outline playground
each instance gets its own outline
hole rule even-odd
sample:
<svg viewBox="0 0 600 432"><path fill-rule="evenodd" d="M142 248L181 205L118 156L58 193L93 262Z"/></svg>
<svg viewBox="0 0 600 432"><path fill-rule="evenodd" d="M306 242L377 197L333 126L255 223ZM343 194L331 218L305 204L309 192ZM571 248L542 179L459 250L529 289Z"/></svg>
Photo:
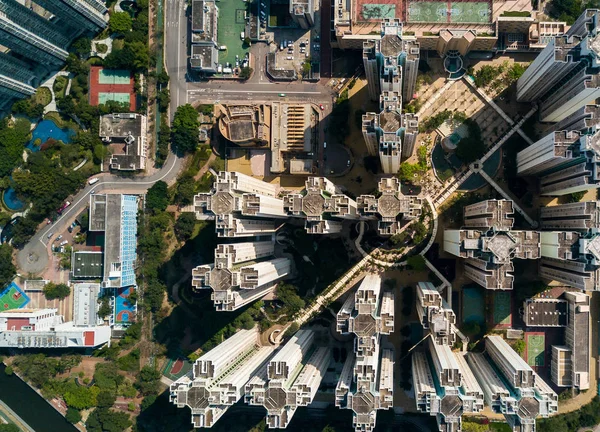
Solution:
<svg viewBox="0 0 600 432"><path fill-rule="evenodd" d="M128 298L135 288L131 287L126 287L124 288L120 288L117 290L117 294L115 298L115 322L117 323L124 324L131 323L135 315L135 305L130 302Z"/></svg>
<svg viewBox="0 0 600 432"><path fill-rule="evenodd" d="M13 281L0 293L0 310L3 311L22 308L29 303L30 299Z"/></svg>
<svg viewBox="0 0 600 432"><path fill-rule="evenodd" d="M532 367L543 367L546 365L545 360L545 334L542 332L528 332L525 334L526 348L526 360L528 364Z"/></svg>

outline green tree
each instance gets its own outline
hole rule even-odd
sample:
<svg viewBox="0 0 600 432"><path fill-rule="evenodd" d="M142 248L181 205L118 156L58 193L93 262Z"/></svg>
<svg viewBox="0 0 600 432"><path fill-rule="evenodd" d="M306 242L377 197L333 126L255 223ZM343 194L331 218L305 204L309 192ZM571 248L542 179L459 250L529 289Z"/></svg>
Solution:
<svg viewBox="0 0 600 432"><path fill-rule="evenodd" d="M88 432L123 432L132 425L129 414L121 411L112 410L107 408L95 408L90 414L86 422L86 427Z"/></svg>
<svg viewBox="0 0 600 432"><path fill-rule="evenodd" d="M110 15L109 24L109 28L112 33L117 33L124 34L130 31L132 27L132 20L130 15L126 12L114 12Z"/></svg>
<svg viewBox="0 0 600 432"><path fill-rule="evenodd" d="M80 386L75 385L64 394L64 399L67 405L74 408L81 410L82 409L87 409L96 406L97 402L97 396L99 391L98 387L94 386L90 387Z"/></svg>
<svg viewBox="0 0 600 432"><path fill-rule="evenodd" d="M81 58L87 56L91 51L91 39L87 37L80 37L73 42L69 48L70 52L74 53Z"/></svg>
<svg viewBox="0 0 600 432"><path fill-rule="evenodd" d="M516 352L520 355L522 356L524 354L526 346L525 341L521 339L516 341L513 347Z"/></svg>
<svg viewBox="0 0 600 432"><path fill-rule="evenodd" d="M468 119L463 122L467 125L469 134L468 137L462 138L457 145L456 154L465 164L469 164L477 160L483 156L485 152L485 145L481 136L481 131L479 126L475 121Z"/></svg>
<svg viewBox="0 0 600 432"><path fill-rule="evenodd" d="M16 268L13 263L12 258L13 247L6 243L0 245L0 289L12 281L16 273Z"/></svg>
<svg viewBox="0 0 600 432"><path fill-rule="evenodd" d="M277 298L284 303L289 315L293 315L299 311L304 308L305 304L304 300L297 294L297 288L289 284L281 283L276 287Z"/></svg>
<svg viewBox="0 0 600 432"><path fill-rule="evenodd" d="M156 394L158 390L158 386L161 374L158 370L150 366L144 366L138 375L138 379L136 382L136 386L142 395L146 396L152 394Z"/></svg>
<svg viewBox="0 0 600 432"><path fill-rule="evenodd" d="M192 204L195 193L195 187L196 185L194 177L190 174L186 173L180 177L177 183L175 199L177 203L181 206L186 206Z"/></svg>
<svg viewBox="0 0 600 432"><path fill-rule="evenodd" d="M98 316L101 318L105 318L111 314L112 310L109 303L109 298L110 297L106 296L99 299L100 305L98 312Z"/></svg>
<svg viewBox="0 0 600 432"><path fill-rule="evenodd" d="M9 365L10 366L6 366L5 370L5 374L8 376L12 376L14 372L12 367Z"/></svg>
<svg viewBox="0 0 600 432"><path fill-rule="evenodd" d="M63 283L57 284L52 282L48 282L43 288L43 292L46 299L51 300L57 299L61 300L69 296L71 292L69 286Z"/></svg>
<svg viewBox="0 0 600 432"><path fill-rule="evenodd" d="M176 235L179 240L187 240L192 236L196 222L195 214L190 212L185 212L180 214L175 224L174 230Z"/></svg>
<svg viewBox="0 0 600 432"><path fill-rule="evenodd" d="M11 423L7 424L0 424L0 432L21 432L19 428L15 424Z"/></svg>
<svg viewBox="0 0 600 432"><path fill-rule="evenodd" d="M67 410L65 417L70 423L75 424L81 421L81 416L80 411L69 407Z"/></svg>
<svg viewBox="0 0 600 432"><path fill-rule="evenodd" d="M419 271L423 271L427 269L427 267L425 263L425 260L422 255L418 254L414 255L407 258L407 264L414 270Z"/></svg>
<svg viewBox="0 0 600 432"><path fill-rule="evenodd" d="M197 111L189 104L186 104L178 107L174 116L171 130L172 134L172 144L177 150L185 153L195 151L198 144L198 136L200 124Z"/></svg>
<svg viewBox="0 0 600 432"><path fill-rule="evenodd" d="M99 392L97 398L97 406L100 408L109 408L113 406L116 400L116 397L114 392L104 390Z"/></svg>
<svg viewBox="0 0 600 432"><path fill-rule="evenodd" d="M253 69L250 67L242 67L239 74L239 78L245 80L249 79L253 72Z"/></svg>
<svg viewBox="0 0 600 432"><path fill-rule="evenodd" d="M152 394L150 395L145 397L142 401L140 406L140 410L143 411L144 411L155 403L157 396Z"/></svg>
<svg viewBox="0 0 600 432"><path fill-rule="evenodd" d="M586 192L587 191L582 191L578 192L575 192L568 195L567 194L567 198L568 202L572 203L581 201L581 200L584 196Z"/></svg>
<svg viewBox="0 0 600 432"><path fill-rule="evenodd" d="M168 188L167 184L162 181L158 181L147 191L146 198L146 206L155 213L165 211L169 203Z"/></svg>

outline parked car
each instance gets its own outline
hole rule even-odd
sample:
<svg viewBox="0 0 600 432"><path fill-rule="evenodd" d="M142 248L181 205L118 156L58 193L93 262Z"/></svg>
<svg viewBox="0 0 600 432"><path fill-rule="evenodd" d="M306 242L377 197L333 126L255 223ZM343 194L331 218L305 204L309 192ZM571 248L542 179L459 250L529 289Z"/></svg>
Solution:
<svg viewBox="0 0 600 432"><path fill-rule="evenodd" d="M54 234L55 233L52 232L48 233L47 238L50 239Z"/></svg>

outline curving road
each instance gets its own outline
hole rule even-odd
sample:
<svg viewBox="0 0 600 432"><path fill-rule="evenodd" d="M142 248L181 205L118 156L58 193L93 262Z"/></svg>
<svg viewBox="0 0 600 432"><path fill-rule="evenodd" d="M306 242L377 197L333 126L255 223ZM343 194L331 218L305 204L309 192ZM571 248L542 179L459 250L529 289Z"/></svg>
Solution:
<svg viewBox="0 0 600 432"><path fill-rule="evenodd" d="M144 177L124 178L110 174L103 174L97 177L101 180L93 185L86 184L84 188L73 197L69 199L72 203L55 222L40 229L32 238L17 254L17 264L20 274L37 274L43 272L49 261L49 253L50 241L47 237L49 233L59 234L65 231L79 213L88 205L90 193L119 193L142 194L156 182L161 180L168 183L175 180L182 166L183 159L170 152L165 164L161 170L152 175Z"/></svg>

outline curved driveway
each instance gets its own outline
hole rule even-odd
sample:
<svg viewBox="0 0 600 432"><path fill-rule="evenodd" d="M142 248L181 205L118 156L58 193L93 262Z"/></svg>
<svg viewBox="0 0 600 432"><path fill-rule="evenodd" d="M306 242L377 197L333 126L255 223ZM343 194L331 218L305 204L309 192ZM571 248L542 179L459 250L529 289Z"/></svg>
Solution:
<svg viewBox="0 0 600 432"><path fill-rule="evenodd" d="M47 236L50 232L57 234L66 230L69 224L87 205L89 201L89 196L92 191L96 193L120 193L143 194L156 182L161 180L168 183L175 180L182 166L183 159L170 152L165 164L161 170L150 176L145 177L123 178L116 175L108 174L100 175L98 182L93 185L88 184L71 199L71 204L55 222L40 229L22 249L18 251L17 256L18 268L21 274L40 273L48 266L49 257L48 246L50 242Z"/></svg>

